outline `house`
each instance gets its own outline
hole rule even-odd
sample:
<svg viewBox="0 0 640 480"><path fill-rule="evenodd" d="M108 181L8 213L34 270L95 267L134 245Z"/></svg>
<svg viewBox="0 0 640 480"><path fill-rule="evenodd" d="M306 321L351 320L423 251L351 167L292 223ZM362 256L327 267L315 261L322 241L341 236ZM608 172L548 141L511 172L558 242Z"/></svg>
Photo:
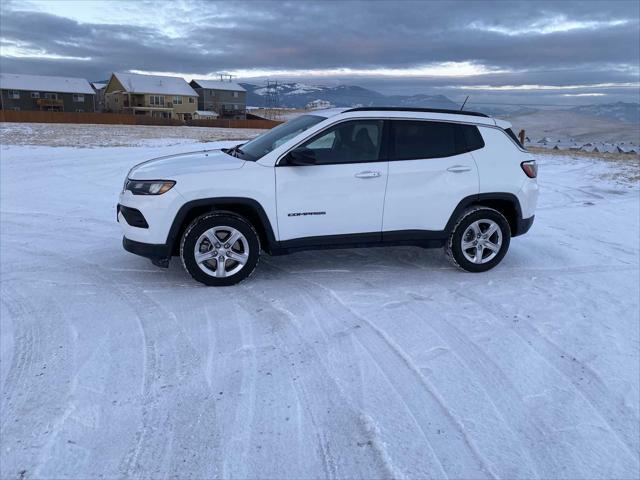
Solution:
<svg viewBox="0 0 640 480"><path fill-rule="evenodd" d="M104 95L107 83L105 82L91 82L91 86L96 94L95 101L95 109L98 113L104 111L105 106L104 101Z"/></svg>
<svg viewBox="0 0 640 480"><path fill-rule="evenodd" d="M113 73L105 89L105 111L151 116L157 118L171 118L183 120L190 120L197 109L197 101L198 95L184 79L177 77L123 73Z"/></svg>
<svg viewBox="0 0 640 480"><path fill-rule="evenodd" d="M227 118L242 119L246 118L246 90L236 82L217 80L192 80L190 83L191 87L198 93L198 110L203 111L213 111L217 113L220 118Z"/></svg>
<svg viewBox="0 0 640 480"><path fill-rule="evenodd" d="M87 80L81 78L0 73L0 109L7 110L77 112L95 112L95 93Z"/></svg>
<svg viewBox="0 0 640 480"><path fill-rule="evenodd" d="M305 108L309 110L314 110L331 108L335 106L328 101L319 99L315 99L317 100L312 101L307 104Z"/></svg>
<svg viewBox="0 0 640 480"><path fill-rule="evenodd" d="M213 111L209 111L197 110L193 115L193 119L211 120L219 118L217 113Z"/></svg>

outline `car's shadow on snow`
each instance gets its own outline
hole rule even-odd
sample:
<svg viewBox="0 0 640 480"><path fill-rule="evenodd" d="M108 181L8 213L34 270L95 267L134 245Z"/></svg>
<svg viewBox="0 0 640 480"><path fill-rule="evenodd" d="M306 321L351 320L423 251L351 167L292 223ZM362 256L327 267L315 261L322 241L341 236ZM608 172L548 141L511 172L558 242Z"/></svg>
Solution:
<svg viewBox="0 0 640 480"><path fill-rule="evenodd" d="M389 247L313 250L294 253L287 255L273 256L263 253L253 274L239 285L280 282L287 283L309 279L326 284L334 280L347 281L360 281L370 279L381 279L396 286L400 285L415 286L418 281L422 284L442 281L445 276L447 281L464 282L507 277L545 268L545 262L530 252L531 248L525 240L511 243L510 250L501 263L490 271L479 274L465 272L453 265L447 258L442 248L428 249L416 247ZM142 285L151 288L155 286L203 287L184 270L180 257L173 257L167 269L154 266L149 260L118 250L113 256L114 261L110 268L120 282ZM552 256L565 256L557 251L547 253Z"/></svg>
<svg viewBox="0 0 640 480"><path fill-rule="evenodd" d="M239 285L280 282L287 283L309 279L326 283L338 278L342 281L357 281L379 278L396 286L404 284L409 286L449 276L458 281L468 281L479 275L465 272L457 268L450 263L442 249L425 249L417 247L385 247L380 248L334 249L297 252L289 255L273 256L262 254L254 273ZM183 267L179 257L173 257L167 270L153 265L146 259L122 252L117 255L118 259L113 266L113 270L118 272L119 281L148 284L149 288L156 284L198 287L202 286L190 277ZM511 270L523 262L517 258L518 251L509 253L515 258L505 257L501 265L483 275L495 276L502 270Z"/></svg>

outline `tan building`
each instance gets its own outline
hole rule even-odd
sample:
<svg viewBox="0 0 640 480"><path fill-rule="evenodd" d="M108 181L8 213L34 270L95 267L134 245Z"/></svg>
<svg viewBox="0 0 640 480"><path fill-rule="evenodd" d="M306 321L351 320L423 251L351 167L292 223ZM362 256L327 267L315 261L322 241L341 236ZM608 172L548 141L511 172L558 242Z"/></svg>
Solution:
<svg viewBox="0 0 640 480"><path fill-rule="evenodd" d="M127 113L138 115L145 115L160 118L173 118L183 120L190 120L197 109L198 94L194 91L184 79L177 77L123 73L113 73L105 89L104 99L105 103L105 111Z"/></svg>

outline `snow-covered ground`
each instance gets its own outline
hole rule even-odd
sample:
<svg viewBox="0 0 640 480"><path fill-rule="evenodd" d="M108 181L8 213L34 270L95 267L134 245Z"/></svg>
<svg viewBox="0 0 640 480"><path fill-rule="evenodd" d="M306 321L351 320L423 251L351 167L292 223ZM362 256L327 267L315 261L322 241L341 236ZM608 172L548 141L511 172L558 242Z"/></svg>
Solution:
<svg viewBox="0 0 640 480"><path fill-rule="evenodd" d="M0 137L3 145L53 146L57 147L66 146L79 148L102 147L141 146L155 146L162 147L199 142L209 142L219 140L239 140L253 137L265 131L257 129L238 129L182 126L103 125L93 124L12 123L1 123L0 128ZM198 149L205 148L199 144Z"/></svg>
<svg viewBox="0 0 640 480"><path fill-rule="evenodd" d="M638 185L627 180L637 174L637 165L557 156L540 156L541 198L535 224L528 235L513 240L510 251L498 269L482 274L466 274L451 267L440 250L401 248L322 251L263 258L250 280L236 287L213 289L194 283L176 260L166 271L122 250L115 212L116 197L128 168L150 157L206 147L200 142L173 144L173 139L127 147L80 148L14 145L5 134L0 151L1 396L0 478L467 478L639 478L639 416L639 240L640 196Z"/></svg>

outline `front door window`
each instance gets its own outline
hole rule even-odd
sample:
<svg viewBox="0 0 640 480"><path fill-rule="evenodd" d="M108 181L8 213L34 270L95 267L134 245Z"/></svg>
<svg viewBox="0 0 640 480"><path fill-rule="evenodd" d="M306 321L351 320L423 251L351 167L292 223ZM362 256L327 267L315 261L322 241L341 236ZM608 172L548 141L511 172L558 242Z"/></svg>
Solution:
<svg viewBox="0 0 640 480"><path fill-rule="evenodd" d="M379 120L359 120L342 122L328 129L306 142L302 147L313 151L317 164L364 163L377 161L382 157L381 152L383 121Z"/></svg>

